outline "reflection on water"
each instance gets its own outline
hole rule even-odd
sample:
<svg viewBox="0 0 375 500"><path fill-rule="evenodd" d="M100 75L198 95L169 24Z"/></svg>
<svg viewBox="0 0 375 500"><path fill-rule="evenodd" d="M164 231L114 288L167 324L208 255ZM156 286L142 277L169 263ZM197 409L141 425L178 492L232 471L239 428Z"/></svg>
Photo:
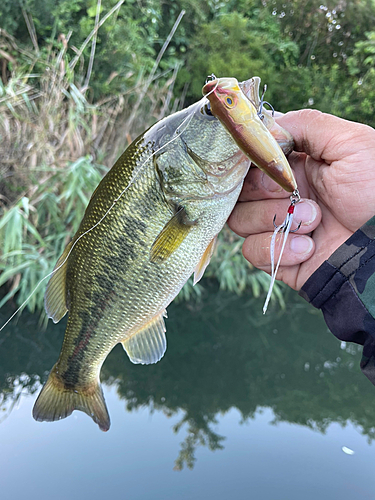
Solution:
<svg viewBox="0 0 375 500"><path fill-rule="evenodd" d="M256 411L263 407L272 409L277 423L281 421L300 424L323 433L333 421L343 425L350 422L371 441L375 436L375 389L361 373L359 367L360 347L341 344L328 331L320 313L292 294L288 297L288 311L281 311L276 307L270 309L266 316L261 314L262 305L260 301L216 292L207 295L199 305L179 304L170 306L167 327L168 348L165 356L157 365L143 366L131 364L120 345L116 347L105 362L102 371L102 381L116 390L120 398L126 399L126 410L131 411L144 406L181 418L173 428L177 434L182 427L188 431L176 461L176 468L193 467L195 451L198 446L205 446L212 450L223 448L224 437L215 432L216 417L233 409L239 410L243 421L254 418ZM23 393L35 394L45 380L59 353L66 321L56 325L50 324L45 333L39 328L37 318L24 313L18 322L10 325L0 335L0 405L3 419L9 416L15 403ZM10 311L2 312L1 322ZM94 425L88 418L87 425ZM114 421L113 426L122 424Z"/></svg>

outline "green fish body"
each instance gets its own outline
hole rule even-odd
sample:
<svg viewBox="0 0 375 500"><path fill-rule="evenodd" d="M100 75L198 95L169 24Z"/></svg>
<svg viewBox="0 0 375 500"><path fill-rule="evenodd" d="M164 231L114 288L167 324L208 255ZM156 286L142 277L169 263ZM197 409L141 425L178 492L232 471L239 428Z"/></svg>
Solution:
<svg viewBox="0 0 375 500"><path fill-rule="evenodd" d="M195 271L195 282L199 280L212 254L215 239L230 214L239 195L250 162L218 120L207 112L205 100L202 101L157 123L130 145L103 179L93 194L77 233L57 263L45 294L45 306L48 314L56 323L69 311L68 323L60 356L34 406L33 417L40 421L54 421L70 415L74 409L86 411L103 431L109 428L110 422L99 381L99 375L102 364L113 347L121 341L133 363L155 363L163 356L166 346L164 319L167 306L175 297L191 274Z"/></svg>

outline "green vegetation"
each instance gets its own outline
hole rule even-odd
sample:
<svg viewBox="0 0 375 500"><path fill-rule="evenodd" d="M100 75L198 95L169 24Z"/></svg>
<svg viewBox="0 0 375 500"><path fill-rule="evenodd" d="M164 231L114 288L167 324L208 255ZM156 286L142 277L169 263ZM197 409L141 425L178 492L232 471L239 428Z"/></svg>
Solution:
<svg viewBox="0 0 375 500"><path fill-rule="evenodd" d="M198 99L206 76L213 72L219 76L234 76L241 80L258 74L268 86L267 99L280 111L306 107L313 107L374 126L375 86L375 0L360 0L353 2L294 1L285 3L280 0L137 0L89 0L3 0L0 7L0 263L0 285L6 285L5 296L0 305L17 293L17 303L21 304L40 279L51 270L62 249L77 227L88 199L100 178L133 138L160 118ZM268 277L250 268L240 254L241 241L228 232L224 233L207 274L218 279L222 288L240 293L250 286L255 296L268 287ZM201 289L188 284L181 295L186 299L200 295ZM29 303L29 309L41 308L43 294L40 289ZM183 8L187 13L174 25Z"/></svg>

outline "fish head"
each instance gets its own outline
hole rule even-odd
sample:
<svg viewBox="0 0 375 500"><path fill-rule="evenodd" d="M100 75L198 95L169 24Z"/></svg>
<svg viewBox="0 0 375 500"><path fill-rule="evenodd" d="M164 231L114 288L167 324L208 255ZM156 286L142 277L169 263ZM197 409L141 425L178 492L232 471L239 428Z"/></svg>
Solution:
<svg viewBox="0 0 375 500"><path fill-rule="evenodd" d="M247 86L251 91L250 97L246 96L235 78L220 78L207 82L202 90L203 94L209 100L211 113L218 118L231 135L240 148L256 166L262 170L288 192L293 192L297 187L293 173L285 156L277 142L260 118L256 104L251 98L255 99L256 91L259 91L259 81ZM243 81L242 86L246 88Z"/></svg>
<svg viewBox="0 0 375 500"><path fill-rule="evenodd" d="M211 196L223 196L227 193L234 190L242 183L251 164L250 160L241 150L232 136L222 124L211 112L208 100L204 96L201 100L184 109L165 118L144 135L144 141L153 145L154 149L158 151L155 163L157 167L158 175L162 182L164 192L173 193L181 197L187 197L197 199L201 197L206 199Z"/></svg>

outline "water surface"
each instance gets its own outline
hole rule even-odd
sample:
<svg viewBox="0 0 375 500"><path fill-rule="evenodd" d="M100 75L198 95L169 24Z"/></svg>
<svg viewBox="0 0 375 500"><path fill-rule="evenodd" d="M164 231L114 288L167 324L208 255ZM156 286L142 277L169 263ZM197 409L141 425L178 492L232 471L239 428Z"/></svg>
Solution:
<svg viewBox="0 0 375 500"><path fill-rule="evenodd" d="M59 354L66 320L43 331L38 326L38 318L25 313L0 335L0 434L1 452L0 457L1 499L103 499L250 499L282 500L307 499L375 499L375 449L372 441L375 436L375 389L359 370L360 347L340 343L329 333L320 313L291 293L287 298L287 312L275 306L263 317L262 301L210 291L200 304L174 304L168 309L167 331L168 347L166 355L158 364L151 366L132 365L121 347L117 345L101 369L105 396L112 423L108 433L102 433L87 415L76 411L67 419L52 423L39 423L32 419L31 410L41 385Z"/></svg>

